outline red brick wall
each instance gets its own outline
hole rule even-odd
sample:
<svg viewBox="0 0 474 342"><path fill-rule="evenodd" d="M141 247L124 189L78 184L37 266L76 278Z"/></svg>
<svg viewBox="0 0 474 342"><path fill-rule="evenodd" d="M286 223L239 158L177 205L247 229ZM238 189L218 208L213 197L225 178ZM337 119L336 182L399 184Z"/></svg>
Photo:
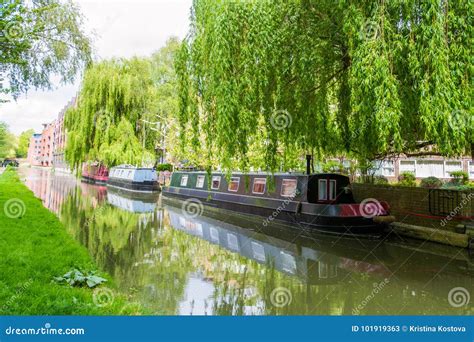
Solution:
<svg viewBox="0 0 474 342"><path fill-rule="evenodd" d="M464 191L460 191L461 197L465 199L456 206L458 209L458 215L454 214L451 219L447 216L436 216L431 213L429 209L429 189L414 187L405 187L354 183L352 186L354 197L359 202L367 198L374 198L380 201L385 201L391 206L391 214L395 216L397 221L410 224L445 230L454 231L455 226L463 222L468 221L472 222L472 220L459 218L459 215L466 217L470 217L474 216L474 192Z"/></svg>

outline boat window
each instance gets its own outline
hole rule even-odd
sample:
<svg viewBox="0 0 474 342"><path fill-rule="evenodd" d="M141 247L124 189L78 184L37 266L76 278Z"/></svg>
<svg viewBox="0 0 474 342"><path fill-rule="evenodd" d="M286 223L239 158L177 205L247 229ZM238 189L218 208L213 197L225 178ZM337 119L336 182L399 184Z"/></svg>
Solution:
<svg viewBox="0 0 474 342"><path fill-rule="evenodd" d="M204 184L205 176L203 175L199 175L198 177L197 175L196 188L203 188Z"/></svg>
<svg viewBox="0 0 474 342"><path fill-rule="evenodd" d="M239 187L240 179L240 177L231 177L228 188L228 191L237 192Z"/></svg>
<svg viewBox="0 0 474 342"><path fill-rule="evenodd" d="M327 200L327 180L325 179L320 179L318 183L318 200L323 201Z"/></svg>
<svg viewBox="0 0 474 342"><path fill-rule="evenodd" d="M212 178L212 182L211 189L215 190L219 189L220 185L221 177L219 176L213 176Z"/></svg>
<svg viewBox="0 0 474 342"><path fill-rule="evenodd" d="M266 178L255 178L253 184L252 193L257 194L263 194L265 193L266 183Z"/></svg>
<svg viewBox="0 0 474 342"><path fill-rule="evenodd" d="M294 197L296 194L297 180L295 179L283 179L281 189L281 196L286 197Z"/></svg>
<svg viewBox="0 0 474 342"><path fill-rule="evenodd" d="M336 180L330 180L329 187L329 199L331 200L335 200L336 198Z"/></svg>
<svg viewBox="0 0 474 342"><path fill-rule="evenodd" d="M183 175L181 178L181 180L180 185L182 186L186 186L188 181L188 175Z"/></svg>

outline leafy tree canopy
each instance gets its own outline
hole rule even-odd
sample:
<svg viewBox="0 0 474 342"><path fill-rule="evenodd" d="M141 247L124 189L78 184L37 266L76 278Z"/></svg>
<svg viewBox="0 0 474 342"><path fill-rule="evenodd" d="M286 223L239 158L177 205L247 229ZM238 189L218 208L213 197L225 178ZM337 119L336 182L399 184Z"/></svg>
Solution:
<svg viewBox="0 0 474 342"><path fill-rule="evenodd" d="M206 156L208 167L219 165L225 168L257 166L271 169L282 168L287 169L302 161L301 155L310 152L321 155L349 154L361 160L369 160L396 153L414 151L429 146L432 151L447 155L459 155L467 152L474 141L472 101L472 73L473 1L401 0L386 1L312 0L236 1L195 0L192 9L191 28L176 60L179 85L179 106L180 138L183 150L198 150Z"/></svg>
<svg viewBox="0 0 474 342"><path fill-rule="evenodd" d="M63 83L72 81L79 70L89 63L91 58L91 42L82 29L82 17L77 7L71 1L49 0L36 0L32 1L16 0L2 0L0 11L0 92L9 93L15 98L22 93L28 91L31 87L35 88L50 89L52 85L51 76L59 76Z"/></svg>
<svg viewBox="0 0 474 342"><path fill-rule="evenodd" d="M18 145L16 153L16 156L20 158L25 158L27 155L28 151L28 147L30 139L34 133L34 129L30 129L28 130L23 132L19 135L18 140Z"/></svg>
<svg viewBox="0 0 474 342"><path fill-rule="evenodd" d="M116 59L101 62L93 65L86 70L76 106L66 111L65 122L68 133L65 155L70 165L77 168L84 162L90 160L99 161L108 166L112 166L124 163L140 165L145 164L153 164L156 160L156 151L164 142L164 129L167 125L167 120L176 108L176 94L173 68L174 52L179 46L177 39L170 39L165 47L149 58Z"/></svg>
<svg viewBox="0 0 474 342"><path fill-rule="evenodd" d="M0 158L6 158L15 157L16 141L16 137L9 131L8 126L6 123L0 121Z"/></svg>

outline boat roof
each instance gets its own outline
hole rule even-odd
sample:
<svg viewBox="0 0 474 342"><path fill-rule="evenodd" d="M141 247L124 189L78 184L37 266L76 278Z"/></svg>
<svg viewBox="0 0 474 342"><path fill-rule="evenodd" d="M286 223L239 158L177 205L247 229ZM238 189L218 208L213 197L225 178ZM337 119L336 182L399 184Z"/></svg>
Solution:
<svg viewBox="0 0 474 342"><path fill-rule="evenodd" d="M127 169L144 170L154 170L154 168L150 167L139 167L132 165L126 164L122 164L124 165L118 165L111 168L111 170L114 169Z"/></svg>
<svg viewBox="0 0 474 342"><path fill-rule="evenodd" d="M299 172L280 172L276 173L266 172L244 172L238 171L240 172L232 172L231 175L235 175L266 176L316 176L339 177L348 177L347 175L336 173L313 173L309 175L305 173ZM207 174L207 171L193 171L179 170L174 172L176 173L197 174ZM217 175L215 174L222 175L227 174L222 171L214 171L210 174Z"/></svg>

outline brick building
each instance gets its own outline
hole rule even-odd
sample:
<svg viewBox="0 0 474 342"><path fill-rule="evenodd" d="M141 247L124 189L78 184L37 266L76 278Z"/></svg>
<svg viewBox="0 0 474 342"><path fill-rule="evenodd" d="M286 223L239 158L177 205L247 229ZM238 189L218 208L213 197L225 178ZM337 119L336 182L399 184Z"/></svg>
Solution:
<svg viewBox="0 0 474 342"><path fill-rule="evenodd" d="M39 134L35 133L30 139L28 150L27 159L28 163L32 166L40 166L41 164L41 134Z"/></svg>
<svg viewBox="0 0 474 342"><path fill-rule="evenodd" d="M51 123L47 124L43 124L43 130L41 134L41 141L40 145L41 153L40 161L42 166L49 167L53 165L53 156L54 140L54 136L55 120Z"/></svg>

